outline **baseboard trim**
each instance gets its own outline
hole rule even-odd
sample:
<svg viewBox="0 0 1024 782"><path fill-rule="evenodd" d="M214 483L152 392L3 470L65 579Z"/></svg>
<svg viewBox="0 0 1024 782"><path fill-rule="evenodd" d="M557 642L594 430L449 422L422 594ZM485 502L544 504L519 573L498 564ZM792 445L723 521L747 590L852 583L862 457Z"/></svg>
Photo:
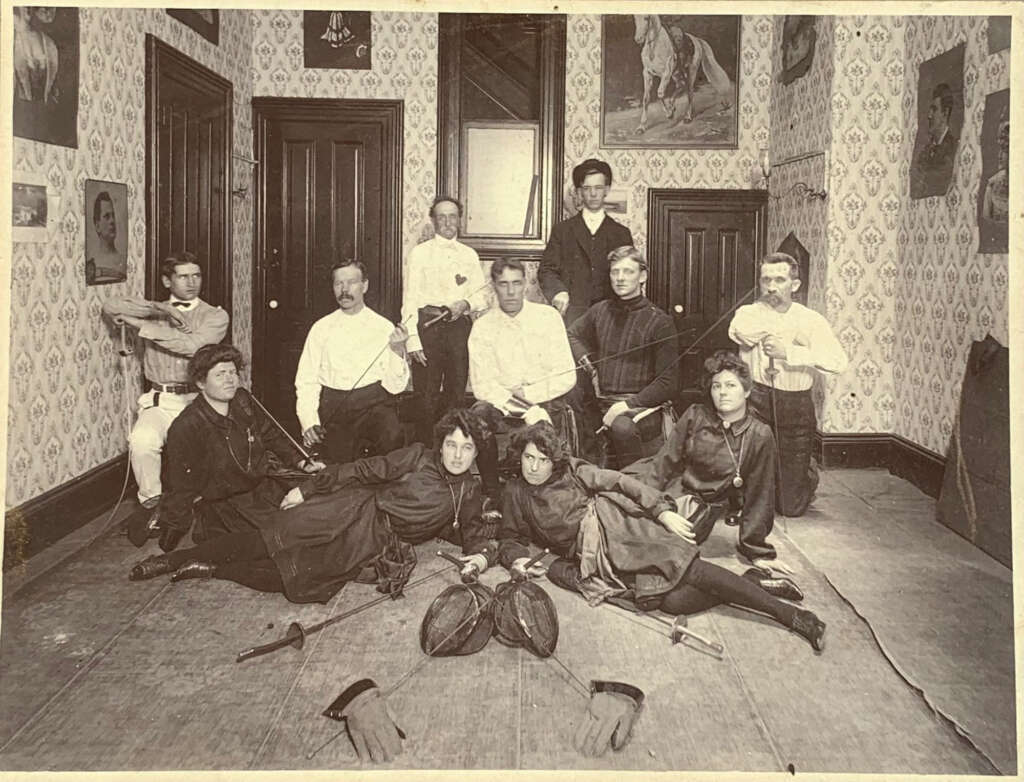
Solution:
<svg viewBox="0 0 1024 782"><path fill-rule="evenodd" d="M945 462L943 457L898 435L879 433L845 433L835 434L818 432L816 436L815 450L823 466L855 468L874 467L884 467L891 473L909 481L931 497L938 498L942 485Z"/></svg>
<svg viewBox="0 0 1024 782"><path fill-rule="evenodd" d="M127 452L94 468L72 480L40 495L18 506L8 509L5 514L3 570L7 571L29 559L65 536L88 523L102 512L111 508L119 496L128 465ZM125 496L134 496L134 480L130 477Z"/></svg>

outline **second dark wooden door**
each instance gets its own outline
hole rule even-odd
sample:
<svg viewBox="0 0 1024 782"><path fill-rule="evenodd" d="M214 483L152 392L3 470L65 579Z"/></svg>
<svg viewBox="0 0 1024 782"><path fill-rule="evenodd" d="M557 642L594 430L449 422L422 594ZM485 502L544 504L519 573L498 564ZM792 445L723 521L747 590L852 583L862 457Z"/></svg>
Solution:
<svg viewBox="0 0 1024 782"><path fill-rule="evenodd" d="M698 388L704 359L716 350L737 348L727 334L731 316L725 314L741 299L748 304L756 299L757 264L765 251L766 193L762 191L651 189L649 193L649 262L651 267L648 294L653 301L675 317L679 334L680 350L684 350L703 334L707 333L691 353L681 358L683 390Z"/></svg>
<svg viewBox="0 0 1024 782"><path fill-rule="evenodd" d="M271 411L293 432L299 431L295 413L294 375L307 333L313 322L337 308L328 272L337 260L355 257L367 266L369 281L366 305L394 321L399 317L401 302L401 258L399 244L402 130L400 102L287 99L257 99L253 101L260 185L257 201L257 251L254 299L253 387Z"/></svg>

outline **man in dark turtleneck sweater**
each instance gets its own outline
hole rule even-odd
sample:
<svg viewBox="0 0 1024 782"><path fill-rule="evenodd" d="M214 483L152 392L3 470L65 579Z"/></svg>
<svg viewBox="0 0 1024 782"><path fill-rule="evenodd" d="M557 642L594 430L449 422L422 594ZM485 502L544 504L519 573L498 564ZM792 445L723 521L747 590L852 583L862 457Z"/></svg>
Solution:
<svg viewBox="0 0 1024 782"><path fill-rule="evenodd" d="M615 297L595 303L567 330L576 363L591 364L601 394L588 405L596 428L598 415L609 434L615 455L615 466L620 468L642 457L642 444L656 437L661 431L661 415L650 415L636 423L632 418L643 409L656 406L673 398L678 389L678 347L673 319L643 295L640 288L647 279L647 263L641 252L631 245L613 249L608 256L610 282Z"/></svg>

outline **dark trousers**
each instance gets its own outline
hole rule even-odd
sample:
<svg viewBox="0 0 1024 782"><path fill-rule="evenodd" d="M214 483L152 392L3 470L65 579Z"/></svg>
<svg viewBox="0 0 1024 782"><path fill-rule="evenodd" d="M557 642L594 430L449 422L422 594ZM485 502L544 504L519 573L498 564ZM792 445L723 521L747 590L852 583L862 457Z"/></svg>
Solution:
<svg viewBox="0 0 1024 782"><path fill-rule="evenodd" d="M621 469L644 457L644 445L662 435L662 412L656 412L647 416L638 423L633 420L634 415L642 412L642 408L629 410L615 419L609 429L599 437L607 437L613 456L610 466L615 469ZM607 411L617 400L613 398L594 399L588 419L588 436L602 426L601 420Z"/></svg>
<svg viewBox="0 0 1024 782"><path fill-rule="evenodd" d="M748 400L754 411L771 426L776 435L779 471L776 483L776 510L783 515L790 517L803 515L812 500L818 484L818 469L812 458L813 442L817 424L811 391L774 391L774 412L778 415L773 414L772 388L755 382Z"/></svg>
<svg viewBox="0 0 1024 782"><path fill-rule="evenodd" d="M420 341L428 363L424 366L414 359L411 363L414 390L418 396L419 408L417 438L425 444L432 445L432 429L437 420L449 409L460 406L467 387L469 361L467 343L471 327L470 318L460 317L454 322L440 321L420 331Z"/></svg>
<svg viewBox="0 0 1024 782"><path fill-rule="evenodd" d="M319 408L320 421L326 432L326 461L336 463L346 463L365 456L385 454L404 445L404 435L398 416L395 399L379 382L349 391L322 387Z"/></svg>

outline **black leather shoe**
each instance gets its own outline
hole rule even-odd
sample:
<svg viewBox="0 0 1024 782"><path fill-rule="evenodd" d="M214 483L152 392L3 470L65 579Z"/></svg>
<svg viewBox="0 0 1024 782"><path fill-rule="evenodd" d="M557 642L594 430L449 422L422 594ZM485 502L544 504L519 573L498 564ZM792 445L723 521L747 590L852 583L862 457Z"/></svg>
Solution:
<svg viewBox="0 0 1024 782"><path fill-rule="evenodd" d="M825 645L824 638L827 625L812 612L804 610L798 610L794 617L791 629L809 641L814 649L819 652L823 650Z"/></svg>
<svg viewBox="0 0 1024 782"><path fill-rule="evenodd" d="M163 528L160 533L158 544L161 550L168 553L176 549L180 542L184 537L188 530L183 530L171 528Z"/></svg>
<svg viewBox="0 0 1024 782"><path fill-rule="evenodd" d="M169 558L166 554L161 554L148 557L135 565L129 573L129 579L133 581L147 580L173 571Z"/></svg>
<svg viewBox="0 0 1024 782"><path fill-rule="evenodd" d="M579 566L576 562L569 560L560 558L553 561L549 566L547 570L547 576L550 581L561 588L579 593L581 592L581 575Z"/></svg>
<svg viewBox="0 0 1024 782"><path fill-rule="evenodd" d="M765 591L775 597L793 601L801 601L804 596L797 584L790 579L782 576L776 577L765 577L764 572L757 568L750 568L743 574L744 578L754 581Z"/></svg>
<svg viewBox="0 0 1024 782"><path fill-rule="evenodd" d="M170 580L173 582L192 579L208 579L214 577L216 570L216 565L211 563L195 561L190 561L173 573Z"/></svg>

